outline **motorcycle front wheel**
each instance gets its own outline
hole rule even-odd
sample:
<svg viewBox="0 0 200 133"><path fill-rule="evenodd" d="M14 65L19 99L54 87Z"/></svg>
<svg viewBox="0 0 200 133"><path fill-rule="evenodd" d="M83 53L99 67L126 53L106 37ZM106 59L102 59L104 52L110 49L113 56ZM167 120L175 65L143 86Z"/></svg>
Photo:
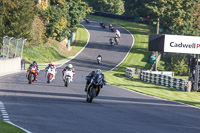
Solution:
<svg viewBox="0 0 200 133"><path fill-rule="evenodd" d="M93 87L87 95L87 97L86 101L90 103L92 103L93 99L96 95L96 89L94 88Z"/></svg>

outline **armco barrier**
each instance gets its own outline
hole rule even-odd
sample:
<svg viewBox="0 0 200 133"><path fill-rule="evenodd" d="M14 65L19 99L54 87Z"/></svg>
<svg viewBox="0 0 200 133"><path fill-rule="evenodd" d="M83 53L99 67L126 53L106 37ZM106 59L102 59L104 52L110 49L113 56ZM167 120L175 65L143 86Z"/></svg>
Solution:
<svg viewBox="0 0 200 133"><path fill-rule="evenodd" d="M125 75L130 78L133 78L134 74L136 74L138 71L138 77L139 79L149 83L157 84L172 88L177 88L175 89L186 91L187 89L187 87L188 81L184 79L173 78L172 76L175 74L172 72L152 72L134 68L130 68L128 67L127 66ZM164 75L165 74L167 75Z"/></svg>
<svg viewBox="0 0 200 133"><path fill-rule="evenodd" d="M1 59L0 62L0 76L13 73L21 71L21 58L19 57L15 57L17 58L7 59Z"/></svg>

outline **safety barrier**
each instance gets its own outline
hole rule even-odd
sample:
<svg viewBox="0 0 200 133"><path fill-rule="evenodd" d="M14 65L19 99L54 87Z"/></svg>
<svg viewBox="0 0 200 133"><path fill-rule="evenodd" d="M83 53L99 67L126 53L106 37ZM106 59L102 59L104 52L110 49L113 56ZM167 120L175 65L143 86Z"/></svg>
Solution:
<svg viewBox="0 0 200 133"><path fill-rule="evenodd" d="M125 73L126 77L133 78L135 74L138 74L142 72L143 71L147 71L142 69L136 68L134 68L126 67L126 72Z"/></svg>
<svg viewBox="0 0 200 133"><path fill-rule="evenodd" d="M21 70L21 58L19 57L15 57L17 58L8 59L4 59L0 60L0 76L9 74L17 72L20 72Z"/></svg>
<svg viewBox="0 0 200 133"><path fill-rule="evenodd" d="M133 78L134 74L138 73L138 78L143 81L150 83L157 84L172 88L177 88L175 89L186 91L187 87L188 81L184 79L175 78L171 77L175 74L172 72L152 72L139 69L133 68L131 68L127 67L126 69L126 73L125 75L130 78Z"/></svg>

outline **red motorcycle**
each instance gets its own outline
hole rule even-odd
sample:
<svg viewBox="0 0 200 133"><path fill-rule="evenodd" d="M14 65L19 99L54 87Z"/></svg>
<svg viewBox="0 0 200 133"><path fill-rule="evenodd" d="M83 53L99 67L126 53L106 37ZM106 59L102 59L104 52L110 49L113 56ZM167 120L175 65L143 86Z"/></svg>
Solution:
<svg viewBox="0 0 200 133"><path fill-rule="evenodd" d="M31 67L29 71L27 73L27 79L29 84L30 84L36 80L37 76L37 71L36 73L37 69L36 67Z"/></svg>
<svg viewBox="0 0 200 133"><path fill-rule="evenodd" d="M119 41L119 39L120 38L116 37L113 39L115 40L115 44L118 45Z"/></svg>

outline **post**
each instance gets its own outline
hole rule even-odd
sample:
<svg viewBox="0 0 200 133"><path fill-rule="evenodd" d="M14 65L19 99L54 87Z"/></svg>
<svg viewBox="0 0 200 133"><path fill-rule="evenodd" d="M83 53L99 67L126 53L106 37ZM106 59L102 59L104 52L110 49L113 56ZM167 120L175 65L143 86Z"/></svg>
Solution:
<svg viewBox="0 0 200 133"><path fill-rule="evenodd" d="M17 43L15 53L15 57L16 57L18 45L18 41L22 38L18 39L17 38Z"/></svg>
<svg viewBox="0 0 200 133"><path fill-rule="evenodd" d="M23 47L25 42L27 39L24 39L22 43L21 56L22 59L23 50Z"/></svg>
<svg viewBox="0 0 200 133"><path fill-rule="evenodd" d="M193 89L194 91L198 91L199 87L198 89L199 75L199 68L198 61L199 55L196 55L195 58L195 71L194 80Z"/></svg>
<svg viewBox="0 0 200 133"><path fill-rule="evenodd" d="M159 34L159 17L157 20L157 32L155 33Z"/></svg>
<svg viewBox="0 0 200 133"><path fill-rule="evenodd" d="M156 58L155 67L155 71L157 71L157 66L160 59L159 60L160 57L158 56L160 56L157 50L156 53ZM159 34L159 17L157 20L157 29L156 33Z"/></svg>
<svg viewBox="0 0 200 133"><path fill-rule="evenodd" d="M9 52L10 46L10 42L13 38L12 36L9 40L9 44L8 48L7 57L5 58L9 58Z"/></svg>

